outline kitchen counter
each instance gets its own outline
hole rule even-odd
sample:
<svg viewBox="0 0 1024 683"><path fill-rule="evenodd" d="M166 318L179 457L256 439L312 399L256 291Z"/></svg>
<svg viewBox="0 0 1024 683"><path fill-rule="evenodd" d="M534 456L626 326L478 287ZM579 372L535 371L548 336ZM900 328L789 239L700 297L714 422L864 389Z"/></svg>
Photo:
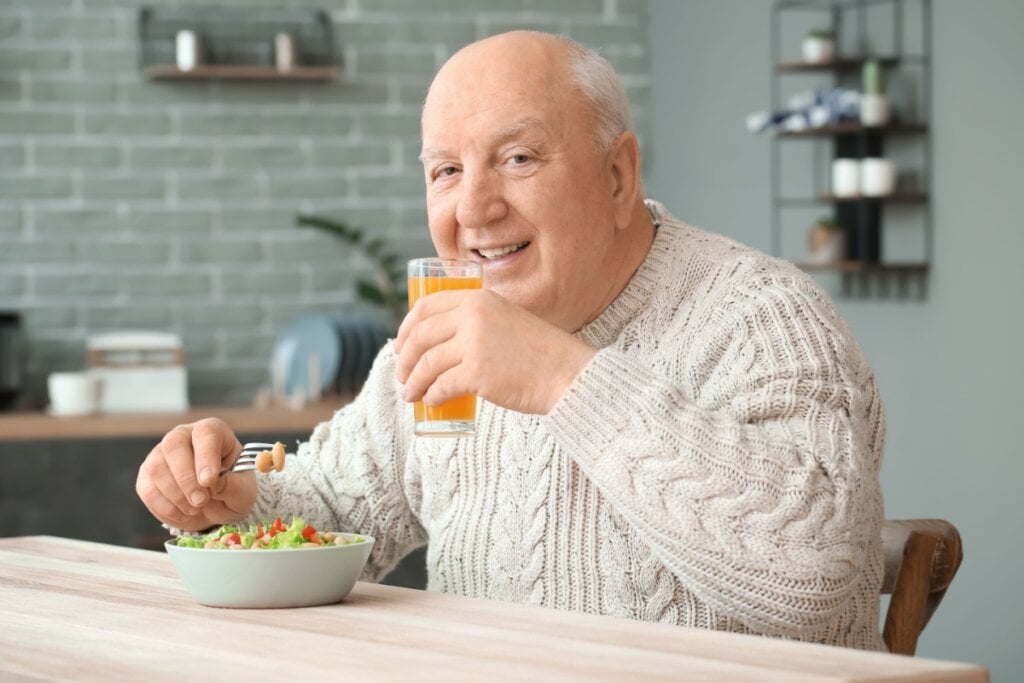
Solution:
<svg viewBox="0 0 1024 683"><path fill-rule="evenodd" d="M102 414L79 416L54 416L39 412L22 412L0 413L0 442L9 441L89 439L146 437L159 437L177 425L196 421L206 417L220 417L238 433L260 432L265 433L308 433L318 424L331 418L338 409L352 400L349 395L332 400L309 405L296 410L285 407L262 408L222 406L198 407L182 413L140 413Z"/></svg>

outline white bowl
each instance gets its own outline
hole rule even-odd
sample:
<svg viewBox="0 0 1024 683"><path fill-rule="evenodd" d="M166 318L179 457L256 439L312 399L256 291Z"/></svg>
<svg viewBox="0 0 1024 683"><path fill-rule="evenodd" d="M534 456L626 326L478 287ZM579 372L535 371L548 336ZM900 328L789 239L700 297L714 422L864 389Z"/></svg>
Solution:
<svg viewBox="0 0 1024 683"><path fill-rule="evenodd" d="M183 583L200 604L215 607L250 608L285 608L332 604L343 600L349 593L362 572L374 543L374 538L359 534L365 540L361 543L313 548L299 548L256 550L237 550L178 547L173 540L166 542L165 547ZM341 534L350 538L356 534Z"/></svg>

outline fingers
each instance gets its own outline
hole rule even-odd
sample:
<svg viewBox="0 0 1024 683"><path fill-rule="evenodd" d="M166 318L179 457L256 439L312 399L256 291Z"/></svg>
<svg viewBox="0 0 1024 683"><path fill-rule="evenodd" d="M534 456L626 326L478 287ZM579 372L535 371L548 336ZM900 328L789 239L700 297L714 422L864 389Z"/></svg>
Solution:
<svg viewBox="0 0 1024 683"><path fill-rule="evenodd" d="M434 293L419 299L406 316L399 328L394 346L396 353L400 353L413 330L417 327L419 322L436 314L453 309L459 305L462 300L472 292L480 291L482 290L447 290Z"/></svg>
<svg viewBox="0 0 1024 683"><path fill-rule="evenodd" d="M136 483L136 492L153 515L165 523L184 529L200 528L209 524L203 511L212 498L209 486L217 484L221 462L235 459L241 447L228 426L222 420L208 419L193 424L181 425L172 429L148 455L140 468Z"/></svg>
<svg viewBox="0 0 1024 683"><path fill-rule="evenodd" d="M187 528L188 522L197 514L197 510L192 506L176 483L167 465L161 444L154 448L140 468L136 483L136 491L140 498L153 515L165 523L182 528Z"/></svg>
<svg viewBox="0 0 1024 683"><path fill-rule="evenodd" d="M251 471L231 473L222 477L212 492L212 499L203 511L219 523L233 521L249 513L256 501L258 486L256 473Z"/></svg>
<svg viewBox="0 0 1024 683"><path fill-rule="evenodd" d="M194 461L193 478L200 486L209 488L217 484L221 468L234 462L243 448L228 425L218 418L206 418L194 424L191 433L191 448L194 453Z"/></svg>
<svg viewBox="0 0 1024 683"><path fill-rule="evenodd" d="M396 367L396 375L400 383L407 383L412 371L422 362L422 357L433 349L450 340L455 336L458 330L458 318L454 309L447 309L440 313L436 313L411 326L406 333L402 349L397 351L398 355Z"/></svg>
<svg viewBox="0 0 1024 683"><path fill-rule="evenodd" d="M454 394L445 389L450 385L458 384L458 368L462 361L462 354L457 343L454 339L431 347L420 356L404 384L403 397L406 401L424 400L428 405L436 405L454 396L466 393L470 390L464 387Z"/></svg>

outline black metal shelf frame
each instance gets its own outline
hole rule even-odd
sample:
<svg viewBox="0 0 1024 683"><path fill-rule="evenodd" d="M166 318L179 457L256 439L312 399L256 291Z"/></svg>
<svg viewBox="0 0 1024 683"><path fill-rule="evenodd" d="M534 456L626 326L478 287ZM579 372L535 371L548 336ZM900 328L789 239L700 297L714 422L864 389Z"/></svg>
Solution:
<svg viewBox="0 0 1024 683"><path fill-rule="evenodd" d="M826 139L832 142L832 158L883 156L886 136L909 133L920 137L923 157L922 182L919 192L926 198L931 196L932 176L932 145L929 133L932 116L932 49L931 0L919 0L921 19L921 54L905 54L906 10L907 0L776 0L771 9L771 111L778 111L782 103L782 77L812 71L832 74L834 83L842 73L850 73L850 62L868 58L879 59L884 70L895 71L908 64L919 65L921 70L920 94L917 103L920 113L920 121L900 121L894 125L878 129L850 126L817 134L792 135L776 134L772 136L770 148L772 209L771 246L774 255L782 255L782 210L798 203L782 195L780 144L793 139L807 139L816 147L812 150L813 196L819 201L827 201L821 184L824 176L818 144ZM837 64L833 67L800 69L796 64L783 62L780 46L783 14L793 11L827 13L830 27L837 37L842 36L848 21L853 21L856 54L836 54ZM842 270L844 291L849 291L849 277L884 274L885 264L881 250L881 207L885 202L870 198L854 201L832 201L836 219L848 226L847 251L853 260L873 266L859 271ZM870 6L887 4L892 6L892 45L889 54L867 54L867 11ZM920 271L923 278L932 259L933 249L932 210L930 201L919 201L924 225L924 267Z"/></svg>

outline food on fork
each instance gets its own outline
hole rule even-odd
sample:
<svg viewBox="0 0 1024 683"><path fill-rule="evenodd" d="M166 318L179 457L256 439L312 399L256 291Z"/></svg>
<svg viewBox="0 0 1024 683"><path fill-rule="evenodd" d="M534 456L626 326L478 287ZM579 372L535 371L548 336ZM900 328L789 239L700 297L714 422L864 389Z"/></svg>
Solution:
<svg viewBox="0 0 1024 683"><path fill-rule="evenodd" d="M280 472L284 470L286 454L284 444L278 441L274 445L271 451L263 451L258 454L255 459L255 467L262 473L268 473L272 467L275 471Z"/></svg>
<svg viewBox="0 0 1024 683"><path fill-rule="evenodd" d="M357 534L351 534L319 531L305 522L302 517L293 516L292 522L286 527L279 516L272 522L262 521L243 530L238 525L225 525L199 537L179 536L175 544L182 547L237 550L242 549L280 549L325 547L363 543L365 539Z"/></svg>

